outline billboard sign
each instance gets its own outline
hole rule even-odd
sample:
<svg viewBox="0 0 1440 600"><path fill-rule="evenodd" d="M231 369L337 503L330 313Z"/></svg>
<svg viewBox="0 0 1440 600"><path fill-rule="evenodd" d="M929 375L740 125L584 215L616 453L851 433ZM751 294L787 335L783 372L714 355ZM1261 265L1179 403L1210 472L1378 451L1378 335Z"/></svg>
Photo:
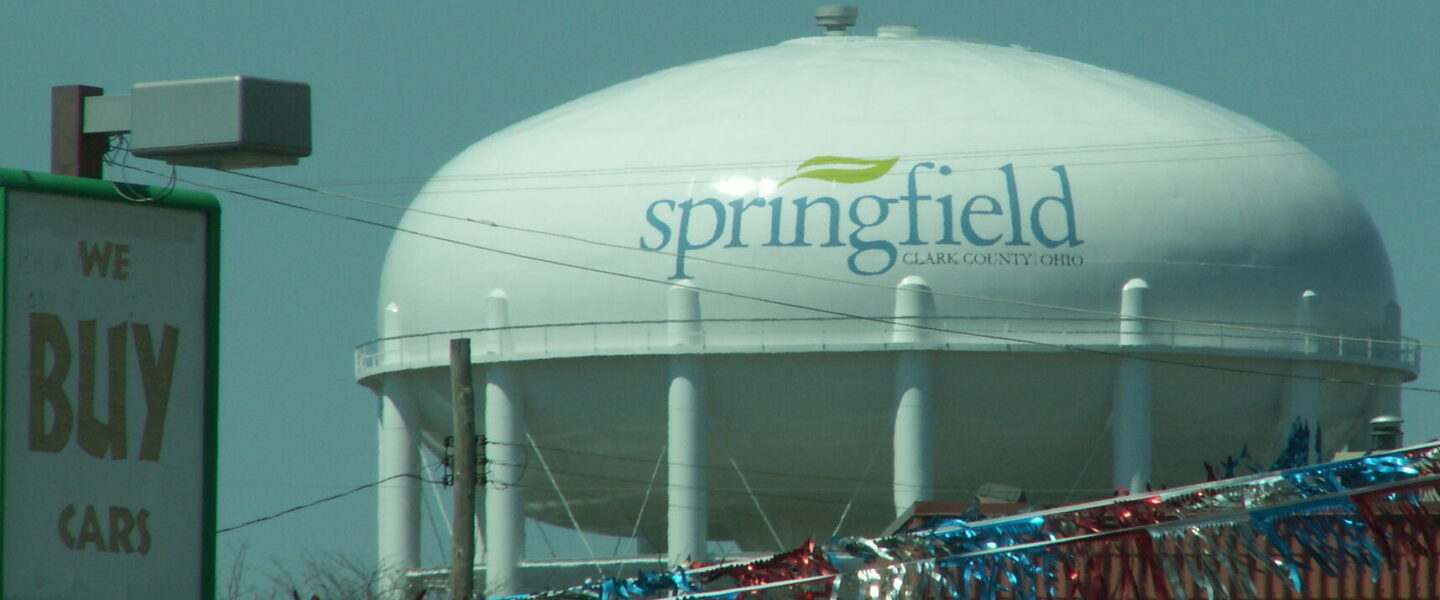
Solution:
<svg viewBox="0 0 1440 600"><path fill-rule="evenodd" d="M213 597L214 577L218 235L219 206L212 195L18 171L0 170L0 217L3 221L3 402L0 406L0 497L3 501L3 528L0 532L0 596L7 598L105 598Z"/></svg>

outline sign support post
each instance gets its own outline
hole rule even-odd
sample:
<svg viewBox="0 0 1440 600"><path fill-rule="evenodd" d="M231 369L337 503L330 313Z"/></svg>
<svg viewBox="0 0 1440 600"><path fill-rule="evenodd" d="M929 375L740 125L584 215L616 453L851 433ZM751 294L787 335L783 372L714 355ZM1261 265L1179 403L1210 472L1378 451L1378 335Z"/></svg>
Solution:
<svg viewBox="0 0 1440 600"><path fill-rule="evenodd" d="M108 149L108 136L104 134L88 134L84 133L85 98L103 95L103 88L81 85L54 86L51 91L52 118L51 123L51 173L97 179L103 177L103 158Z"/></svg>

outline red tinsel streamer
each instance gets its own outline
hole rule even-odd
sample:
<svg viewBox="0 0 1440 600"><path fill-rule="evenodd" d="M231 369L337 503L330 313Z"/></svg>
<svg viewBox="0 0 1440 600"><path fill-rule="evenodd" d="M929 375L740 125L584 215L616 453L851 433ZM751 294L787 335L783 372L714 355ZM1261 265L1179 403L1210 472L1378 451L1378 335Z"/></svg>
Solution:
<svg viewBox="0 0 1440 600"><path fill-rule="evenodd" d="M792 550L767 559L734 567L717 572L716 576L728 576L734 579L740 587L745 587L824 575L835 575L839 572L830 562L827 556L812 539ZM824 600L830 598L833 581L826 580L801 586L794 592L797 600ZM737 600L742 600L754 593L738 595Z"/></svg>
<svg viewBox="0 0 1440 600"><path fill-rule="evenodd" d="M1436 515L1428 511L1417 495L1429 491L1440 489L1440 481L1427 481L1352 496L1359 518L1364 521L1392 572L1398 569L1403 558L1429 557L1435 555Z"/></svg>
<svg viewBox="0 0 1440 600"><path fill-rule="evenodd" d="M1060 515L1062 519L1071 521L1082 531L1089 533L1100 533L1121 529L1154 525L1180 518L1175 502L1167 503L1158 495L1143 498L1116 502L1104 505Z"/></svg>
<svg viewBox="0 0 1440 600"><path fill-rule="evenodd" d="M1174 600L1149 531L1131 531L1072 543L1064 545L1074 558L1065 562L1064 572L1071 584L1069 597L1079 600Z"/></svg>
<svg viewBox="0 0 1440 600"><path fill-rule="evenodd" d="M1428 446L1412 450L1404 453L1405 458L1410 461L1410 466L1418 471L1420 476L1440 474L1440 446Z"/></svg>

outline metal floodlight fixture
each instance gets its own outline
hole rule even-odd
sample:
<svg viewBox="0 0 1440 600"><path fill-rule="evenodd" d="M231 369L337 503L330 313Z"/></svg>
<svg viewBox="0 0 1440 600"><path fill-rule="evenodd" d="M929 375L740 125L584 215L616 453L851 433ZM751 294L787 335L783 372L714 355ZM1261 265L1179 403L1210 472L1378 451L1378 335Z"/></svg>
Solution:
<svg viewBox="0 0 1440 600"><path fill-rule="evenodd" d="M309 84L257 77L236 75L232 76L135 84L130 96L93 96L85 99L85 134L108 134L130 132L130 153L139 157L160 160L173 165L231 169L293 165L312 152Z"/></svg>

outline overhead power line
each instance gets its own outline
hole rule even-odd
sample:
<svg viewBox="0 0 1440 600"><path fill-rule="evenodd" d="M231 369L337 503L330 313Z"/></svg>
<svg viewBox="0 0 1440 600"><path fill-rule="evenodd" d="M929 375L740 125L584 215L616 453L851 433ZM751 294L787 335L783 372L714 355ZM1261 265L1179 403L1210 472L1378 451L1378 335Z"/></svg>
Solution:
<svg viewBox="0 0 1440 600"><path fill-rule="evenodd" d="M521 185L497 187L468 187L426 192L432 194L455 194L590 190L601 189L684 186L693 182L691 178L682 179L600 182L590 181L582 183L541 185ZM1207 161L1230 160L1247 160L1266 157L1302 156L1313 155L1311 151L1302 148L1293 150L1274 152L1203 156L1165 157L1149 157L1142 159L1083 161L1066 161L1066 166L1106 166L1136 164L1150 164L1184 162L1189 163ZM994 166L952 168L951 173L976 173L994 171ZM1438 147L1438 143L1424 143L1392 148L1392 150L1413 150ZM1050 168L1051 164L1034 163L1030 164L1014 164L1016 170ZM468 181L464 176L456 176L451 181ZM445 182L447 176L441 176L438 181ZM787 163L787 166L793 167L797 163ZM580 173L573 176L584 176Z"/></svg>
<svg viewBox="0 0 1440 600"><path fill-rule="evenodd" d="M786 472L751 468L746 468L747 472L753 474L802 479L823 480L841 483L869 483L879 485L890 485L890 480L881 480L803 473ZM624 456L555 446L537 445L535 447L545 451L584 456L608 460L648 464L655 461L647 458ZM677 466L692 467L717 471L730 472L732 468L720 465L680 463L669 463ZM494 444L529 447L527 444L488 442Z"/></svg>
<svg viewBox="0 0 1440 600"><path fill-rule="evenodd" d="M399 478L413 478L423 482L432 483L441 483L437 481L429 480L413 474L398 474L377 481L358 486L352 489L289 508L269 515L257 518L233 526L217 529L216 534L229 532L271 520L296 512L348 496Z"/></svg>
<svg viewBox="0 0 1440 600"><path fill-rule="evenodd" d="M900 155L903 160L981 159L1040 156L1082 153L1092 154L1118 152L1249 146L1298 142L1309 143L1414 137L1430 142L1419 147L1436 147L1432 141L1440 132L1440 128L1413 128L1415 129L1326 132L1288 136L1278 133L1146 142L1133 142L1024 147L962 151L948 150ZM810 157L798 156L775 160L659 164L579 169L558 169L496 172L461 175L398 177L334 182L330 185L367 186L432 182L497 181L571 178L589 176L626 176L703 171L773 169L791 168ZM1405 150L1414 148L1406 146L1391 146L1384 150ZM1227 156L1227 159L1256 156L1252 154ZM1341 152L1370 151L1374 149L1348 149ZM1146 160L1132 161L1126 160L1113 163L1150 162ZM1189 160L1194 157L1184 157L1173 160ZM553 189L548 186L534 189ZM503 188L508 191L518 188Z"/></svg>
<svg viewBox="0 0 1440 600"><path fill-rule="evenodd" d="M345 200L500 229L567 240L590 245L639 253L675 256L674 252L666 250L648 250L632 245L612 243L576 235L506 224L487 219L480 219L376 200L248 173L225 171L230 174ZM1350 341L1384 345L1403 345L1406 341L1302 331L1253 324L1233 323L1153 316L1123 316L1130 320L1191 326L1323 340ZM891 291L893 286L773 268L755 264L730 262L702 256L686 255L687 260L731 268L774 274L848 286ZM1038 302L937 289L932 289L930 295L1040 309L1117 318L1123 317L1119 312ZM1412 343L1418 347L1436 346L1440 344Z"/></svg>
<svg viewBox="0 0 1440 600"><path fill-rule="evenodd" d="M1117 358L1140 360L1152 363L1216 371L1291 379L1311 380L1318 382L1415 391L1440 394L1440 388L1408 386L1319 375L1307 375L1191 362L1177 359L1022 338L1012 336L911 323L902 323L906 328L1050 348L1065 351ZM183 178L178 178L187 183L297 210L348 221L518 259L656 285L670 287L674 282L538 256L471 242L346 214L296 204L233 189ZM695 285L691 287L698 292L753 301L776 306L854 320L894 326L902 324L893 318L864 315L737 292L718 288ZM131 166L127 168L158 175L155 171Z"/></svg>

